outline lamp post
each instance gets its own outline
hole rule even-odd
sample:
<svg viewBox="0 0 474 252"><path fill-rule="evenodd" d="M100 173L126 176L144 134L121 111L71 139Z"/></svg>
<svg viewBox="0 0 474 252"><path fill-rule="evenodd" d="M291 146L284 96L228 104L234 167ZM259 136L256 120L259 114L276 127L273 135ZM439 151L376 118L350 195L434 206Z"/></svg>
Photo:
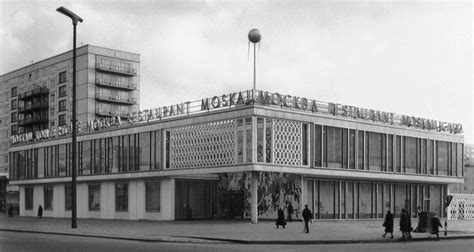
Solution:
<svg viewBox="0 0 474 252"><path fill-rule="evenodd" d="M78 21L83 23L83 19L71 11L64 7L58 7L57 11L71 18L73 26L73 85L72 90L73 94L72 111L72 172L71 170L72 176L72 219L71 228L77 228L77 206L76 189L77 185L76 180L76 167L77 163L76 148L76 102L76 28Z"/></svg>

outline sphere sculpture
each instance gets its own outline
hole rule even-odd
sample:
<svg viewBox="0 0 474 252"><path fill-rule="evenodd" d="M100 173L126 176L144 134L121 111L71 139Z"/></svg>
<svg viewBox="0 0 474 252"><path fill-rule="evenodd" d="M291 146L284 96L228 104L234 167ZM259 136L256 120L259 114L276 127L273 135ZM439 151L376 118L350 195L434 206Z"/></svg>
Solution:
<svg viewBox="0 0 474 252"><path fill-rule="evenodd" d="M259 30L254 28L255 29L250 30L248 36L249 41L255 44L256 43L260 42L261 38L261 35Z"/></svg>

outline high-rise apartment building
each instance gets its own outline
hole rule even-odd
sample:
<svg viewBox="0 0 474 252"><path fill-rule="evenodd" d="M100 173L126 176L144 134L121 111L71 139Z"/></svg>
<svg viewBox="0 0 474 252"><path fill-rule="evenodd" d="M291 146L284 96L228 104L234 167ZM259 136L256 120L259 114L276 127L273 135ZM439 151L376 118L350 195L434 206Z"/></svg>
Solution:
<svg viewBox="0 0 474 252"><path fill-rule="evenodd" d="M0 79L0 175L8 175L10 136L70 124L72 115L72 50L1 75ZM96 46L86 45L77 48L77 59L76 63L77 73L76 77L77 121L86 122L106 116L120 116L125 118L129 113L139 109L139 67L140 55Z"/></svg>

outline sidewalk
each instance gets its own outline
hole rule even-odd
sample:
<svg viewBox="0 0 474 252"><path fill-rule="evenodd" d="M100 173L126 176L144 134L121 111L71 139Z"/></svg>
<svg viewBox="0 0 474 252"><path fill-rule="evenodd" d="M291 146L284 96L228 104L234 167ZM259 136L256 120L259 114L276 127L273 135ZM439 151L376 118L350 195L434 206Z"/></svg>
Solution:
<svg viewBox="0 0 474 252"><path fill-rule="evenodd" d="M4 215L0 215L0 231L9 231L60 234L144 241L163 242L204 243L219 243L223 242L253 244L293 244L368 243L399 242L401 235L398 229L398 219L394 219L395 227L394 239L382 238L383 231L382 220L326 220L316 221L310 225L310 234L303 233L303 222L289 222L285 229L276 229L273 221L261 221L257 224L251 224L249 220L161 221L141 221L119 220L87 219L78 219L76 230L71 228L71 220L67 218L48 218L22 217L8 218ZM448 221L448 236L444 236L444 232L440 232L440 239L474 239L474 220L467 221ZM435 240L435 236L427 233L412 233L413 241ZM412 224L416 228L416 221L413 217Z"/></svg>

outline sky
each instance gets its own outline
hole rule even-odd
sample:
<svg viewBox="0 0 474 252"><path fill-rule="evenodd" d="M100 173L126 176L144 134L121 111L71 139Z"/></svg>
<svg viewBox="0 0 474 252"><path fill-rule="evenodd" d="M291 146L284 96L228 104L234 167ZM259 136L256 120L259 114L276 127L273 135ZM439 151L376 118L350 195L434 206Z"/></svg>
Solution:
<svg viewBox="0 0 474 252"><path fill-rule="evenodd" d="M70 19L55 11L60 6L67 7L85 20L77 26L77 45L88 44L121 50L140 54L140 110L147 109L251 89L253 85L253 61L248 52L248 33L253 27L260 30L262 37L257 54L257 89L330 102L334 102L388 112L462 124L466 143L474 144L473 68L472 61L473 46L472 3L465 1L281 1L152 1L138 0L132 1L102 0L80 1L21 1L0 0L0 75L66 51L72 49L72 27Z"/></svg>

